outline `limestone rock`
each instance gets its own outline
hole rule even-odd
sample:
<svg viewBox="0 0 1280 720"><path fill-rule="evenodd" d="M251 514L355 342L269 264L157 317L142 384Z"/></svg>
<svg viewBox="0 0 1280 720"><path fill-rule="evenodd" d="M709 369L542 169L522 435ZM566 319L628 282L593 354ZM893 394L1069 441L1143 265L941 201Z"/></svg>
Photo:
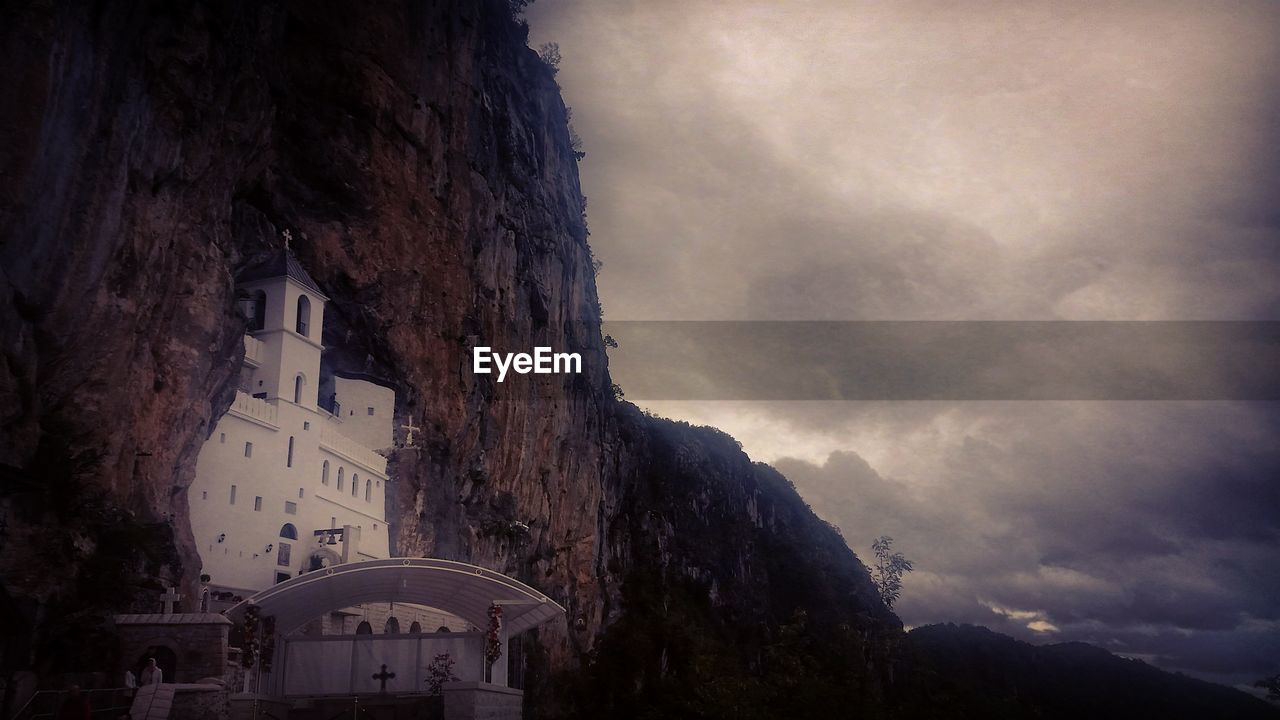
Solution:
<svg viewBox="0 0 1280 720"><path fill-rule="evenodd" d="M76 669L68 643L93 638L94 619L110 612L149 611L161 580L181 580L192 598L199 570L185 508L197 451L231 401L245 324L234 311L234 274L279 247L279 232L290 228L295 252L331 298L324 334L334 368L379 376L397 387L397 420L423 428L412 446L393 451L388 516L397 553L467 560L517 576L545 590L569 610L565 627L542 632L535 663L544 671L572 670L625 613L624 580L648 576L661 585L677 575L708 588L713 609L746 623L775 624L800 608L890 639L901 628L875 599L863 568L783 481L756 467L719 435L659 424L613 399L575 158L559 89L502 2L125 2L99 6L51 0L6 5L0 12L6 103L0 104L0 294L0 336L0 458L15 480L1 499L11 526L0 560L4 589L33 608L35 663L46 669ZM476 343L516 352L542 345L583 355L583 375L475 376L468 367ZM825 573L812 598L789 593L774 563L784 555L799 578ZM818 563L795 548L817 548ZM882 681L867 670L868 688Z"/></svg>

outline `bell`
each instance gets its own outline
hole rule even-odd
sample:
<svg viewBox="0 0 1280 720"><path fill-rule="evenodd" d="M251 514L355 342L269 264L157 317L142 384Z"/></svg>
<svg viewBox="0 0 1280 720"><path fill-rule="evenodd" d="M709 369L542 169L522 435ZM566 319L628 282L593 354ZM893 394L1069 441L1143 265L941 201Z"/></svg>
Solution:
<svg viewBox="0 0 1280 720"><path fill-rule="evenodd" d="M331 546L339 544L338 543L336 536L331 534L327 537L329 538L327 544Z"/></svg>

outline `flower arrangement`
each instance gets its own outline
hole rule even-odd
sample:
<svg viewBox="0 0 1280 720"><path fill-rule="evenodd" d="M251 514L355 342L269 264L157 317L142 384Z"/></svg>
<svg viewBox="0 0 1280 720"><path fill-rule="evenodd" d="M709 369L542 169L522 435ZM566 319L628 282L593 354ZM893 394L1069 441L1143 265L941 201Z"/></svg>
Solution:
<svg viewBox="0 0 1280 720"><path fill-rule="evenodd" d="M489 625L485 639L484 658L489 667L503 655L501 633L503 610L501 606L494 604L488 609Z"/></svg>
<svg viewBox="0 0 1280 720"><path fill-rule="evenodd" d="M443 653L435 656L427 668L427 677L426 682L429 694L435 696L441 695L444 683L458 681L460 678L453 674L455 662L449 653Z"/></svg>
<svg viewBox="0 0 1280 720"><path fill-rule="evenodd" d="M251 605L245 610L243 626L244 638L241 659L242 666L246 668L254 667L259 651L258 639L259 611L257 606Z"/></svg>
<svg viewBox="0 0 1280 720"><path fill-rule="evenodd" d="M275 630L275 621L274 616L267 616L262 618L261 622L262 632L262 638L259 655L262 670L268 672L272 669L273 658L274 654Z"/></svg>

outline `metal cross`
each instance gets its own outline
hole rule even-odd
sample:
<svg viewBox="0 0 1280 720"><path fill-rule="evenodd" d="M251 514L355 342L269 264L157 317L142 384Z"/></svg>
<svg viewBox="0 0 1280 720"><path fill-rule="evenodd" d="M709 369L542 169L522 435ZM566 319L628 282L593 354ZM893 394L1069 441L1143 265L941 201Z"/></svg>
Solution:
<svg viewBox="0 0 1280 720"><path fill-rule="evenodd" d="M381 693L386 693L386 688L387 680L395 678L396 674L393 672L388 673L386 664L381 664L381 671L372 675L372 679L379 680L381 685L380 690Z"/></svg>
<svg viewBox="0 0 1280 720"><path fill-rule="evenodd" d="M285 248L288 249L289 248L292 237L291 231L286 228L282 234Z"/></svg>

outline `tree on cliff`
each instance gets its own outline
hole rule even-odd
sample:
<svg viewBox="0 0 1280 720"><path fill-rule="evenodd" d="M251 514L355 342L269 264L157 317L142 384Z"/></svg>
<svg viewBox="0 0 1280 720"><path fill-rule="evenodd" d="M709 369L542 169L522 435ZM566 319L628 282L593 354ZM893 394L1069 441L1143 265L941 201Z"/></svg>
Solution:
<svg viewBox="0 0 1280 720"><path fill-rule="evenodd" d="M872 578L885 605L890 608L900 598L903 574L913 571L913 563L901 554L892 551L892 538L888 536L881 536L874 541L871 546L876 556L876 565L871 570Z"/></svg>
<svg viewBox="0 0 1280 720"><path fill-rule="evenodd" d="M1267 694L1267 699L1273 702L1280 702L1280 673L1260 679L1253 686L1265 690Z"/></svg>

